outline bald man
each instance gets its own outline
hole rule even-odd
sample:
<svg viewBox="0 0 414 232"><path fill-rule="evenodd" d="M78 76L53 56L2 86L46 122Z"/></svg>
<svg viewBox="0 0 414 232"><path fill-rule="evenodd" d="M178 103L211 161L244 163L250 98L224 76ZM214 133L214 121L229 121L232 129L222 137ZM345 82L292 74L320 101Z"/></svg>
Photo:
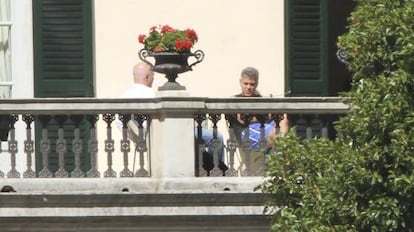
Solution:
<svg viewBox="0 0 414 232"><path fill-rule="evenodd" d="M152 98L156 97L155 91L151 88L154 78L154 73L151 69L151 66L146 63L142 62L134 65L132 71L133 79L134 83L119 97L122 98ZM138 134L138 126L135 121L132 120L128 122L129 136L134 142L137 142ZM118 128L122 130L123 123L117 118L115 122ZM144 122L144 129L146 130L146 124L148 123Z"/></svg>
<svg viewBox="0 0 414 232"><path fill-rule="evenodd" d="M155 97L155 92L152 88L151 89L154 78L154 73L151 69L151 66L145 63L141 62L134 65L132 72L134 81L133 85L128 88L121 97L122 98L151 98Z"/></svg>

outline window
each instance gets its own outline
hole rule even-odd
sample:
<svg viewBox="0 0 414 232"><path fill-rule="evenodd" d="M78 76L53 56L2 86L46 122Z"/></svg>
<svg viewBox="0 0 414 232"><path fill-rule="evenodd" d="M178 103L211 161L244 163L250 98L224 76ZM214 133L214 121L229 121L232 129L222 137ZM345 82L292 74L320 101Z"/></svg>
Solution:
<svg viewBox="0 0 414 232"><path fill-rule="evenodd" d="M0 0L0 98L2 99L11 97L12 86L11 65L11 29L12 25L11 20L10 0Z"/></svg>
<svg viewBox="0 0 414 232"><path fill-rule="evenodd" d="M348 72L343 64L339 62L336 56L337 49L336 44L338 36L346 32L347 18L355 6L355 2L350 0L285 0L286 24L286 82L287 84L286 89L290 94L290 96L336 96L339 92L348 90L351 76Z"/></svg>

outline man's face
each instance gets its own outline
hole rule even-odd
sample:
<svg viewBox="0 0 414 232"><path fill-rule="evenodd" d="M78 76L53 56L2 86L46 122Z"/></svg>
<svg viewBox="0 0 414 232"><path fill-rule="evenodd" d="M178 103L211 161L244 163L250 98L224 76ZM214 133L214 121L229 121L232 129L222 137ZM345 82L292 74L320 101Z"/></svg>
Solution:
<svg viewBox="0 0 414 232"><path fill-rule="evenodd" d="M241 78L240 83L241 91L243 96L249 97L254 95L256 91L257 85L258 83L252 78L248 76L244 75Z"/></svg>

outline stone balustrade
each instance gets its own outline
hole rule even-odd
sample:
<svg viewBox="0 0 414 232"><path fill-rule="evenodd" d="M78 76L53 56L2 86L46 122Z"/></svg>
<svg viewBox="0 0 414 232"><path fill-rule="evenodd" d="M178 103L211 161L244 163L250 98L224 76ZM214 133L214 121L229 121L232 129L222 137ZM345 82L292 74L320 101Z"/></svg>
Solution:
<svg viewBox="0 0 414 232"><path fill-rule="evenodd" d="M248 162L241 162L240 152L247 156L254 151L248 147L251 141L236 142L226 119L227 114L272 114L271 119L277 122L280 114L287 112L291 126L295 126L297 135L310 139L321 136L336 137L331 123L349 110L339 98L222 98L166 97L161 96L153 99L104 99L82 98L58 99L26 99L0 100L0 189L0 225L3 231L150 231L269 231L269 220L263 212L266 195L253 189L265 179L264 173L253 170ZM208 145L200 139L203 128L209 129L213 136L212 145L213 167L205 168L203 153ZM219 132L223 137L225 155L223 159L228 168L224 173L219 168L219 148L217 144Z"/></svg>
<svg viewBox="0 0 414 232"><path fill-rule="evenodd" d="M152 178L187 178L207 176L223 177L248 176L263 176L263 172L257 173L248 169L250 165L237 163L237 150L246 147L236 142L229 131L225 116L229 114L268 114L279 115L287 112L291 126L295 126L298 134L307 138L319 136L330 137L335 136L331 123L349 110L339 98L201 98L184 96L182 97L159 97L152 99L97 99L93 98L27 99L0 100L0 109L1 131L7 135L0 144L1 150L0 178L11 179L40 178L125 178L129 177ZM204 170L202 152L207 145L199 140L201 128L210 128L217 140L217 133L224 133L225 161L228 171L217 171L219 163L218 150L213 150L214 158L214 169Z"/></svg>

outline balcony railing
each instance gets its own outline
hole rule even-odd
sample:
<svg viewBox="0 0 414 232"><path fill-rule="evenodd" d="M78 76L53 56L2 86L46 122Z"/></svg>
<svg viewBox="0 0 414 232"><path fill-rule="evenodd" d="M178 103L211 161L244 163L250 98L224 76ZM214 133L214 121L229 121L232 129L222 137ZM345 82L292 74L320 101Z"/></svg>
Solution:
<svg viewBox="0 0 414 232"><path fill-rule="evenodd" d="M289 114L290 126L296 126L298 135L309 139L317 136L336 137L332 122L349 110L339 98L206 98L184 97L160 97L152 99L105 99L83 98L57 99L30 99L0 100L1 148L0 178L13 179L42 178L160 178L216 176L216 177L255 176L263 175L263 170L251 170L249 157L252 152L260 152L250 147L252 140L237 141L226 119L227 114L258 114L273 115ZM210 156L211 167L206 169L206 142L200 139L205 128L212 133ZM223 134L224 158L220 156L219 134ZM220 161L226 165L226 170L220 169ZM274 121L278 124L279 117L269 117ZM261 152L265 141L259 141Z"/></svg>
<svg viewBox="0 0 414 232"><path fill-rule="evenodd" d="M152 99L34 99L0 100L0 205L0 225L3 230L12 231L22 230L35 231L45 230L46 223L48 231L84 229L94 231L181 231L185 230L198 231L269 231L269 221L263 211L266 195L253 189L262 182L264 162L253 165L256 157L267 158L263 152L264 136L261 126L258 148L252 148L248 129L243 127L244 139L239 140L227 121L231 115L241 114L246 122L253 115L265 115L278 124L280 114L287 113L291 126L296 126L297 135L310 139L321 136L336 137L331 123L349 110L338 98L209 98L179 97L160 97ZM207 133L212 137L207 141L202 139Z"/></svg>

